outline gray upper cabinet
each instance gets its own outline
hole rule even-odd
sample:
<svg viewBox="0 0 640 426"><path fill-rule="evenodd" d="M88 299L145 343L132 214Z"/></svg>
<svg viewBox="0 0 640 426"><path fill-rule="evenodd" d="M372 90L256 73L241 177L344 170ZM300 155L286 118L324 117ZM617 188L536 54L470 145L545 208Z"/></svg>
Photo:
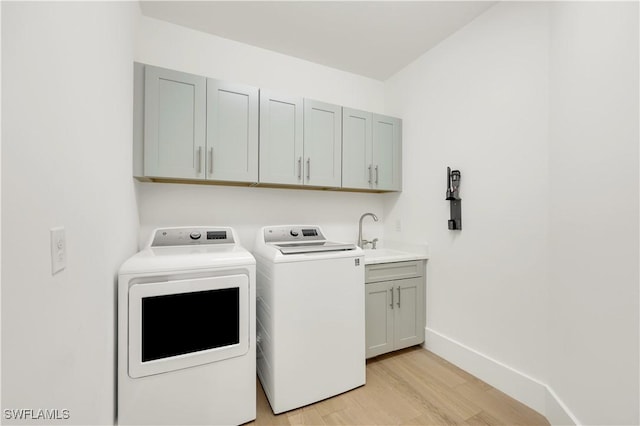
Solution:
<svg viewBox="0 0 640 426"><path fill-rule="evenodd" d="M206 123L206 79L199 76L146 65L144 76L144 175L152 177L177 178L204 178L204 158Z"/></svg>
<svg viewBox="0 0 640 426"><path fill-rule="evenodd" d="M283 96L264 90L260 90L260 171L259 182L264 183L298 185L303 183L303 98Z"/></svg>
<svg viewBox="0 0 640 426"><path fill-rule="evenodd" d="M304 142L303 146L304 162L304 185L331 187L341 187L342 140L341 136L342 122L342 112L340 106L307 99L304 99Z"/></svg>
<svg viewBox="0 0 640 426"><path fill-rule="evenodd" d="M372 148L373 114L369 112L343 107L343 142L342 153L343 157L342 170L342 186L346 188L363 189L372 189L373 179Z"/></svg>
<svg viewBox="0 0 640 426"><path fill-rule="evenodd" d="M341 107L311 100L280 95L269 91L261 90L260 98L260 183L292 185L304 185L328 187L341 187Z"/></svg>
<svg viewBox="0 0 640 426"><path fill-rule="evenodd" d="M258 88L233 84L177 71L141 64L135 64L134 78L136 83L134 113L143 124L134 123L134 175L149 178L209 180L243 182L258 182ZM143 111L138 105L144 104Z"/></svg>
<svg viewBox="0 0 640 426"><path fill-rule="evenodd" d="M344 188L381 190L386 191L400 191L402 187L401 179L402 173L402 151L401 147L402 133L402 124L400 119L348 108L343 108L343 160L342 171Z"/></svg>
<svg viewBox="0 0 640 426"><path fill-rule="evenodd" d="M133 175L142 180L188 180L247 183L268 185L304 186L321 188L384 191L400 191L402 187L402 122L398 119L300 97L286 96L252 87L134 62L134 92Z"/></svg>
<svg viewBox="0 0 640 426"><path fill-rule="evenodd" d="M227 83L212 79L207 79L207 125L206 178L211 180L245 182L258 182L258 89L254 87Z"/></svg>
<svg viewBox="0 0 640 426"><path fill-rule="evenodd" d="M372 152L373 176L373 187L377 189L399 191L402 189L402 149L401 145L402 137L402 125L400 119L376 114L373 114L373 148Z"/></svg>

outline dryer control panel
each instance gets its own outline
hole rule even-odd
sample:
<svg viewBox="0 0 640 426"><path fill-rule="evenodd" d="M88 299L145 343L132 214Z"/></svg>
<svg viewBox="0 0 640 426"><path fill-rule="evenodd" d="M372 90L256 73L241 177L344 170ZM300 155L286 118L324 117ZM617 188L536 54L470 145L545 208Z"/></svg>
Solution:
<svg viewBox="0 0 640 426"><path fill-rule="evenodd" d="M153 239L150 245L151 247L172 246L197 245L218 244L231 244L235 243L233 231L230 227L177 227L175 228L159 228L154 231Z"/></svg>

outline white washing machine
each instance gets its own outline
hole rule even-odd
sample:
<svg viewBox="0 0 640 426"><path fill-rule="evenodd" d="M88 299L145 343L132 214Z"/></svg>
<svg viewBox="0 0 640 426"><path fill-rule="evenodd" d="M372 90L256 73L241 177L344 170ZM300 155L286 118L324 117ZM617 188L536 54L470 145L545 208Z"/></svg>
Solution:
<svg viewBox="0 0 640 426"><path fill-rule="evenodd" d="M258 352L257 369L259 378L274 413L280 413L322 400L365 384L365 359L364 256L362 250L353 244L327 241L319 226L272 226L262 228L257 237L254 252L257 264L257 316Z"/></svg>
<svg viewBox="0 0 640 426"><path fill-rule="evenodd" d="M240 246L235 231L225 227L180 227L156 229L146 247L124 263L119 272L118 289L118 346L117 421L119 425L192 424L242 424L256 418L255 261L251 254Z"/></svg>

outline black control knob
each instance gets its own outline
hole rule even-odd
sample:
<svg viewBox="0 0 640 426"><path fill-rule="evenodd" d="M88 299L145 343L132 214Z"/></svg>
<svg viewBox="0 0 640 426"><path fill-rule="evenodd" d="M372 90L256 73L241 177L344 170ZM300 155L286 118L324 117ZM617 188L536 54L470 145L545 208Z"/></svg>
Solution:
<svg viewBox="0 0 640 426"><path fill-rule="evenodd" d="M296 237L300 234L296 231L295 230L291 230L290 233L291 236Z"/></svg>
<svg viewBox="0 0 640 426"><path fill-rule="evenodd" d="M200 238L201 237L201 233L199 232L193 232L190 234L190 238L193 240L196 240Z"/></svg>

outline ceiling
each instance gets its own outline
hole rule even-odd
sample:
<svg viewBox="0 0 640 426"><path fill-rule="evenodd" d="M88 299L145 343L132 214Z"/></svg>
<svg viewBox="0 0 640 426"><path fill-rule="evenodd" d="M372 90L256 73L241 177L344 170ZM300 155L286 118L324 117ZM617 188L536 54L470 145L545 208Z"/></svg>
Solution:
<svg viewBox="0 0 640 426"><path fill-rule="evenodd" d="M144 15L244 43L379 80L384 81L496 3L495 1L141 1L141 10Z"/></svg>

